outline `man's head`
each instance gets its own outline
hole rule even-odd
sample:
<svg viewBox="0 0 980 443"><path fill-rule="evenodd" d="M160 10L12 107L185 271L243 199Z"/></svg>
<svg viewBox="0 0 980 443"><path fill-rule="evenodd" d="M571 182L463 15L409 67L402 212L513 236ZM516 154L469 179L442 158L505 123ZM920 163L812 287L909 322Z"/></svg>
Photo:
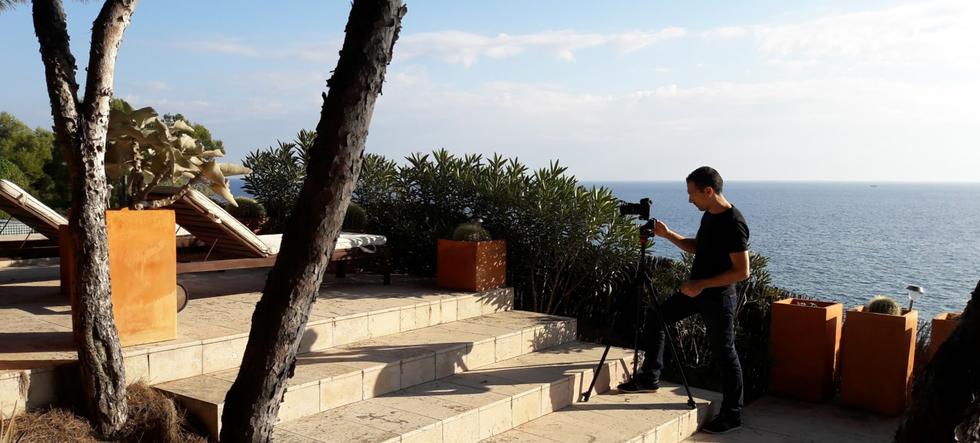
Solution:
<svg viewBox="0 0 980 443"><path fill-rule="evenodd" d="M688 175L686 179L689 197L689 202L695 205L699 210L703 211L707 210L710 204L715 201L717 196L721 194L723 189L723 180L718 171L713 168L707 166L703 166L696 169Z"/></svg>

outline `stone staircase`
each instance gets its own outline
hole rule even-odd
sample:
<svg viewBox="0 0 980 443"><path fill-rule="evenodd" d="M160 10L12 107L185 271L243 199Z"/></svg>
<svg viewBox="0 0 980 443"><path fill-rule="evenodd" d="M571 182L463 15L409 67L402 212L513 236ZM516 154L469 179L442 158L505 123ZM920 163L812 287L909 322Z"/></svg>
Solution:
<svg viewBox="0 0 980 443"><path fill-rule="evenodd" d="M717 394L696 390L697 410L688 410L682 389L668 387L655 394L600 395L628 376L632 363L632 350L612 348L590 403L579 403L579 396L588 386L604 347L576 341L575 319L512 310L513 292L509 287L482 293L454 293L431 288L399 290L397 278L394 286L365 291L345 291L345 286L325 287L313 309L295 370L283 399L273 440L288 442L362 441L367 442L591 441L678 442L693 434L716 408ZM162 359L159 345L147 354L145 378L157 389L175 398L203 423L213 436L218 435L225 396L236 376L247 334L212 337L169 349L187 353ZM229 296L192 301L194 309L207 309L227 302ZM211 324L224 325L241 321L241 316L217 319L209 312Z"/></svg>

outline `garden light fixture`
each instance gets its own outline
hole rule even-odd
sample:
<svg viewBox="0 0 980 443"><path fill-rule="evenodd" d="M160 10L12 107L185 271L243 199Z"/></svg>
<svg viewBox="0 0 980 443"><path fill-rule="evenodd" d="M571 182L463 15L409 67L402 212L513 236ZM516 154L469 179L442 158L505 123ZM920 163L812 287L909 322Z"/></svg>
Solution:
<svg viewBox="0 0 980 443"><path fill-rule="evenodd" d="M909 311L911 311L914 301L915 301L924 294L925 290L921 286L909 284L906 288L909 301Z"/></svg>

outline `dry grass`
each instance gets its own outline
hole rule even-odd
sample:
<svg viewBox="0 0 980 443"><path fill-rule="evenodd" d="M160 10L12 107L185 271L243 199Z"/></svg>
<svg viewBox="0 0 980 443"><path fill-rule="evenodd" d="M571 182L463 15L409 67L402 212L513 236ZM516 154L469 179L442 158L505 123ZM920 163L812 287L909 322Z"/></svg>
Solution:
<svg viewBox="0 0 980 443"><path fill-rule="evenodd" d="M137 383L128 387L127 396L129 407L129 418L120 435L115 441L120 442L174 443L179 442L207 442L207 439L191 431L184 423L184 416L175 406L172 400L142 383ZM0 421L0 443L30 443L73 442L96 443L102 441L96 438L88 421L84 418L64 409L50 409L45 411L18 414L8 420Z"/></svg>

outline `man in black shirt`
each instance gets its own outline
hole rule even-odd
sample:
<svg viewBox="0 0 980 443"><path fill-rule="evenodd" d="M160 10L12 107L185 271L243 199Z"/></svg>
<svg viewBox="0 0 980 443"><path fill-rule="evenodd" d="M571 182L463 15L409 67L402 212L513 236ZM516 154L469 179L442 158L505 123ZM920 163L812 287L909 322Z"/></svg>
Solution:
<svg viewBox="0 0 980 443"><path fill-rule="evenodd" d="M683 283L679 292L667 299L660 307L664 322L669 325L697 313L701 314L706 326L713 356L722 373L723 381L723 400L721 414L703 428L705 432L716 433L728 432L740 428L743 389L741 368L734 344L734 321L736 302L735 283L747 279L750 274L748 247L749 231L743 215L722 195L723 181L717 170L705 166L695 170L686 178L689 201L704 212L696 238L686 238L670 230L667 225L659 221L655 224L653 234L667 239L686 252L695 254L690 280ZM649 392L657 389L663 364L664 331L660 322L648 312L646 324L646 354L640 370L630 381L620 385L619 390L626 392Z"/></svg>

